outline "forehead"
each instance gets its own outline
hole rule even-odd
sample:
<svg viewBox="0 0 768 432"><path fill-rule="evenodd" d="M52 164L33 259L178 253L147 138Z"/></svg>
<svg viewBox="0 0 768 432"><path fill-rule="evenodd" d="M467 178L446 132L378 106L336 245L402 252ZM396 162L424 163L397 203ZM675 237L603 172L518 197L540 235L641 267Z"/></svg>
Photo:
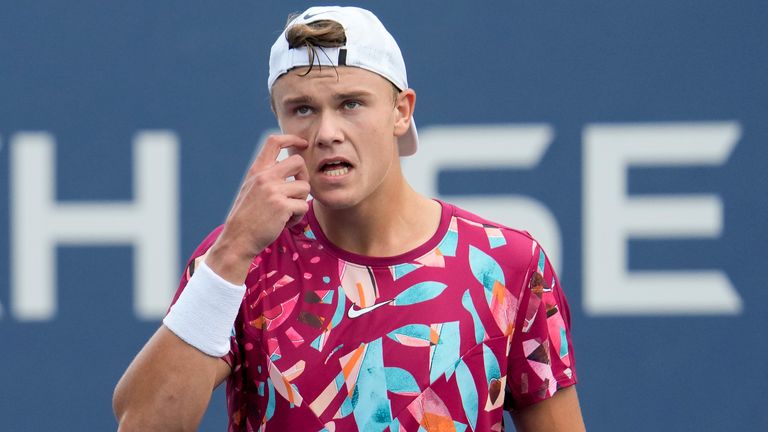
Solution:
<svg viewBox="0 0 768 432"><path fill-rule="evenodd" d="M272 89L272 97L276 104L285 99L300 96L307 96L320 97L324 95L364 91L374 94L390 95L392 91L392 84L381 76L375 73L361 68L345 66L334 67L328 66L315 66L311 69L305 66L292 69L277 79Z"/></svg>

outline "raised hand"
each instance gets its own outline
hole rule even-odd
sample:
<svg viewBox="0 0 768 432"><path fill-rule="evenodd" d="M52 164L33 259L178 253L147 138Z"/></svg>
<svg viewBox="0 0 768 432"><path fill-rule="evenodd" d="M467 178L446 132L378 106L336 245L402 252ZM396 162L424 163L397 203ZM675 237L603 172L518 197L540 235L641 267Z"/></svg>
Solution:
<svg viewBox="0 0 768 432"><path fill-rule="evenodd" d="M285 148L304 149L308 144L306 140L292 135L272 135L266 141L250 168L228 215L223 230L206 257L206 264L221 277L235 284L243 284L253 258L275 240L286 226L298 222L308 210L307 197L310 191L307 167L303 158L296 153L281 161L276 161L280 151Z"/></svg>

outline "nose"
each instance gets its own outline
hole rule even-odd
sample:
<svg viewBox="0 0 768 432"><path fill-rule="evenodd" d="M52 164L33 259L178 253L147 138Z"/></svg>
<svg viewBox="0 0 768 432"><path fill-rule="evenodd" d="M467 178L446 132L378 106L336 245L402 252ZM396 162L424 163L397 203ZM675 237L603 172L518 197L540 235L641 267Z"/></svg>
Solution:
<svg viewBox="0 0 768 432"><path fill-rule="evenodd" d="M340 119L335 114L337 113L330 111L324 111L318 118L318 122L314 144L320 147L329 146L340 143L344 141L344 136L342 130Z"/></svg>

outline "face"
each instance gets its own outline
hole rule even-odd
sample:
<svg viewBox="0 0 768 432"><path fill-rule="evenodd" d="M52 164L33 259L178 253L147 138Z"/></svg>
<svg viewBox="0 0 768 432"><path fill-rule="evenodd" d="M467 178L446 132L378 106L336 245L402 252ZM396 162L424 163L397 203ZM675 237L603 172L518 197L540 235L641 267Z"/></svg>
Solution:
<svg viewBox="0 0 768 432"><path fill-rule="evenodd" d="M350 67L315 67L306 75L307 67L293 69L280 77L273 86L272 96L275 112L282 132L305 138L310 144L307 148L298 152L306 162L309 173L312 196L323 205L333 209L350 208L371 199L396 199L394 195L402 181L396 139L407 131L416 95L410 88L394 97L392 83L377 74L360 68Z"/></svg>

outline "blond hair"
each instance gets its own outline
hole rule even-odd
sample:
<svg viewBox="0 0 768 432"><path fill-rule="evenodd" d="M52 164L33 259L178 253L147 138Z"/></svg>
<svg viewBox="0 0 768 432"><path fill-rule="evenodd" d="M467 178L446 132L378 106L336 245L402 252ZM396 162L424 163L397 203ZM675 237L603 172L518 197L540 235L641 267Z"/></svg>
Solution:
<svg viewBox="0 0 768 432"><path fill-rule="evenodd" d="M285 33L290 49L302 47L306 47L308 55L308 62L309 68L303 75L309 74L312 70L315 64L315 60L318 55L318 50L325 55L323 48L336 48L346 45L346 35L343 26L338 22L331 20L321 20L303 24L291 24L301 13L295 13L288 16ZM397 97L401 91L395 84L390 82L393 88L393 101L396 101ZM321 67L318 60L318 67Z"/></svg>
<svg viewBox="0 0 768 432"><path fill-rule="evenodd" d="M315 65L315 59L318 54L318 49L324 54L323 48L334 48L346 45L346 35L344 29L340 23L330 20L321 20L305 24L299 24L289 25L298 15L291 15L288 19L288 26L285 33L290 49L302 47L306 47L308 55L308 62L309 68L305 74L309 74Z"/></svg>

